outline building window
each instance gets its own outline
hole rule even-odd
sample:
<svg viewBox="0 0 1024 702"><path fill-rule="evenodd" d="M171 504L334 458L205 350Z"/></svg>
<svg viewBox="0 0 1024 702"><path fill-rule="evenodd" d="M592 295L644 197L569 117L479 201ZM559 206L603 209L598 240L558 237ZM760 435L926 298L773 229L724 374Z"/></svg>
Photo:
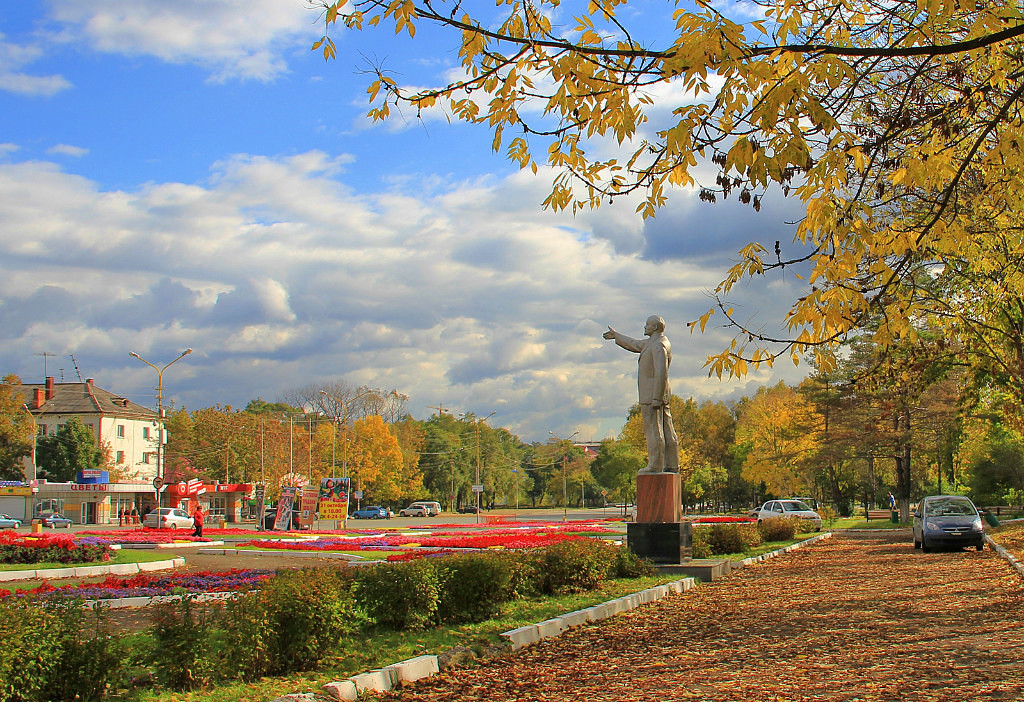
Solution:
<svg viewBox="0 0 1024 702"><path fill-rule="evenodd" d="M143 438L148 440L149 438L150 440L150 427L146 426L148 427L143 427Z"/></svg>
<svg viewBox="0 0 1024 702"><path fill-rule="evenodd" d="M125 462L125 456L124 451L116 451L116 463L120 465Z"/></svg>
<svg viewBox="0 0 1024 702"><path fill-rule="evenodd" d="M43 437L47 436L47 426L45 425L39 425L38 430L38 432L39 436L43 436Z"/></svg>
<svg viewBox="0 0 1024 702"><path fill-rule="evenodd" d="M143 452L143 464L151 464L155 463L155 452Z"/></svg>
<svg viewBox="0 0 1024 702"><path fill-rule="evenodd" d="M118 438L125 438L125 429L124 425L118 424L116 428L116 434Z"/></svg>

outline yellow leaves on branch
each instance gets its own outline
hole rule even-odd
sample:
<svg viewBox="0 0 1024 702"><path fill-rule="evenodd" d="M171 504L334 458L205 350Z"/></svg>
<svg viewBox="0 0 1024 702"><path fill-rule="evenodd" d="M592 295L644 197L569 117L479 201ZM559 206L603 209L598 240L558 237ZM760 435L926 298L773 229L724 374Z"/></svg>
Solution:
<svg viewBox="0 0 1024 702"><path fill-rule="evenodd" d="M558 0L498 1L496 16L470 15L462 5L417 4L412 0L328 4L325 16L327 31L338 22L353 28L393 23L395 32L412 38L420 21L451 29L463 77L428 91L406 92L379 69L368 91L373 119L388 119L391 106L405 103L421 109L443 105L452 118L483 126L493 131L492 149L536 173L540 161L555 171L545 207L578 211L627 194L641 194L636 212L654 218L676 188L701 187L701 198L713 201L733 189L754 208L771 188L799 197L806 210L794 230L794 241L812 252L805 257L807 287L781 322L787 338L773 340L750 332L721 306L723 324L739 333L731 346L707 360L711 374L738 376L777 357L814 351L827 360L827 347L873 318L882 320L875 337L882 342L913 337L919 320L937 312L953 318L963 313L966 301L991 292L972 289L996 265L983 244L986 231L1024 232L1024 59L1017 48L1024 33L1024 14L1014 5L956 0L921 0L883 10L861 0L782 0L765 9L765 18L741 24L703 0L668 10L675 36L659 49L650 17L631 27L624 0L591 0L567 13ZM744 248L716 292L725 296L742 280L765 275L786 262L755 244ZM663 108L669 99L670 118L659 108L656 130L644 132L652 107ZM326 34L313 48L334 59L337 49ZM699 176L710 162L718 171L717 186L707 186ZM711 313L690 325L704 332ZM1009 248L1024 251L1020 233ZM963 281L949 281L954 270L963 273Z"/></svg>

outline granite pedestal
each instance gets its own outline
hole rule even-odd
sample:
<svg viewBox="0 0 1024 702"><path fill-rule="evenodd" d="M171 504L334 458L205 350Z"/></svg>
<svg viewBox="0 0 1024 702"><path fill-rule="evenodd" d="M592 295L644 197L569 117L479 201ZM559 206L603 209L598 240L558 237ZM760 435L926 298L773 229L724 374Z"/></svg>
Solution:
<svg viewBox="0 0 1024 702"><path fill-rule="evenodd" d="M689 561L692 556L692 530L689 522L682 522L680 481L678 473L640 473L637 477L637 511L636 522L627 524L627 545L632 552L659 564L680 564Z"/></svg>

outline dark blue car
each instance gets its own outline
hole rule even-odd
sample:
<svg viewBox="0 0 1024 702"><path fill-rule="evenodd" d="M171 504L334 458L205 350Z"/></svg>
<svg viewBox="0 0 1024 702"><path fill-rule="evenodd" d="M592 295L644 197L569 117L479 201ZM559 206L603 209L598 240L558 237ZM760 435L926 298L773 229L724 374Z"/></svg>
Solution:
<svg viewBox="0 0 1024 702"><path fill-rule="evenodd" d="M980 552L984 547L984 533L982 519L975 505L966 497L960 496L940 495L924 497L913 515L913 533L914 547L919 548L926 552L935 547L974 547Z"/></svg>
<svg viewBox="0 0 1024 702"><path fill-rule="evenodd" d="M378 506L368 506L355 511L350 516L355 519L390 519L392 515L391 511L384 507Z"/></svg>

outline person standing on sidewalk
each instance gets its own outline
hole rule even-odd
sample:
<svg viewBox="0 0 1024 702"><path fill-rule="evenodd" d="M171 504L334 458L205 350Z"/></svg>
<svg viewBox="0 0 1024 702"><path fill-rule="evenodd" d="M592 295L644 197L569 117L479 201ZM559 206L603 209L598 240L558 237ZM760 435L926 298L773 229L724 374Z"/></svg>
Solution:
<svg viewBox="0 0 1024 702"><path fill-rule="evenodd" d="M193 515L194 530L192 536L195 537L202 537L204 515L201 507L198 503Z"/></svg>

